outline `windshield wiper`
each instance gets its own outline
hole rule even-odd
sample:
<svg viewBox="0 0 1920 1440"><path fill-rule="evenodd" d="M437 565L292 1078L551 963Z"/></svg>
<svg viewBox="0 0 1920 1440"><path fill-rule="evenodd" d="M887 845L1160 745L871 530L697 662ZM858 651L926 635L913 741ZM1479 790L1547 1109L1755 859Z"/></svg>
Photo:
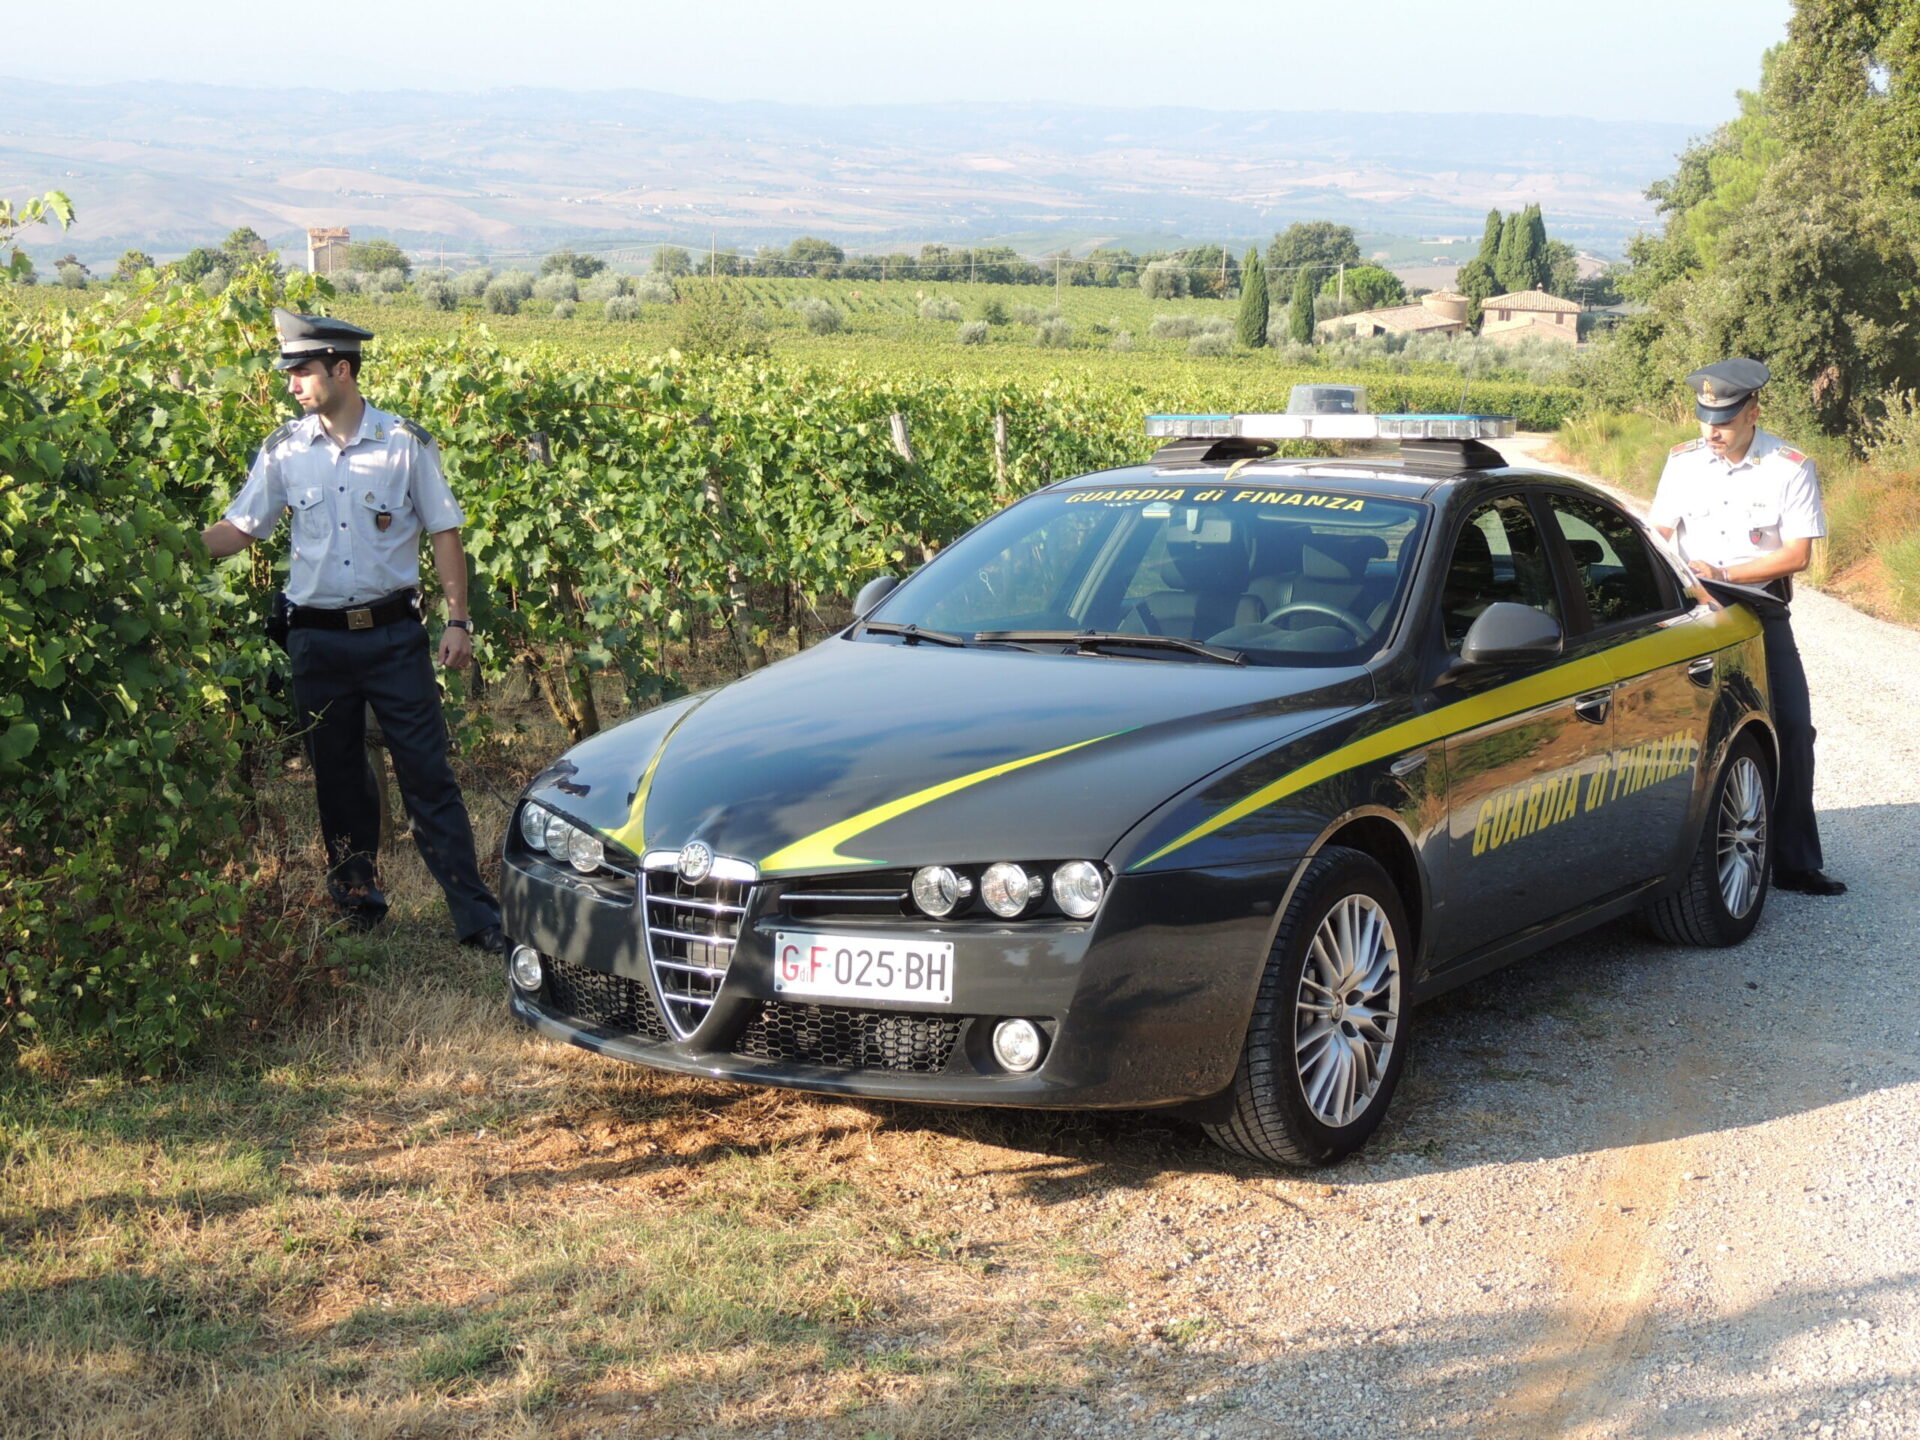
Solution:
<svg viewBox="0 0 1920 1440"><path fill-rule="evenodd" d="M1219 663L1242 665L1246 663L1244 652L1182 637L1092 630L1012 630L978 632L972 637L976 643L1022 643L1074 645L1085 652L1115 646L1179 650Z"/></svg>
<svg viewBox="0 0 1920 1440"><path fill-rule="evenodd" d="M905 624L881 621L861 621L861 628L867 632L901 636L908 644L925 641L947 646L966 648L970 643L965 637L950 632L920 627L911 623Z"/></svg>

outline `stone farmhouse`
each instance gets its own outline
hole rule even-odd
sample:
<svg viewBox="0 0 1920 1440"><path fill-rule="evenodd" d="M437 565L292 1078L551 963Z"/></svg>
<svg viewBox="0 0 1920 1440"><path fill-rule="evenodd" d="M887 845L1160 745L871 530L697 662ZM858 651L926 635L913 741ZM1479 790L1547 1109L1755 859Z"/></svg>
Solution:
<svg viewBox="0 0 1920 1440"><path fill-rule="evenodd" d="M316 275L327 275L348 269L346 257L351 233L348 228L308 228L308 271Z"/></svg>
<svg viewBox="0 0 1920 1440"><path fill-rule="evenodd" d="M1490 297L1482 306L1481 337L1505 344L1536 338L1571 345L1578 344L1580 307L1576 302L1552 295L1537 287L1533 291L1516 292Z"/></svg>
<svg viewBox="0 0 1920 1440"><path fill-rule="evenodd" d="M1469 306L1467 296L1446 290L1437 290L1424 295L1416 303L1340 316L1321 323L1322 333L1335 334L1348 330L1356 338L1367 338L1384 334L1442 333L1451 337L1460 335L1466 328Z"/></svg>

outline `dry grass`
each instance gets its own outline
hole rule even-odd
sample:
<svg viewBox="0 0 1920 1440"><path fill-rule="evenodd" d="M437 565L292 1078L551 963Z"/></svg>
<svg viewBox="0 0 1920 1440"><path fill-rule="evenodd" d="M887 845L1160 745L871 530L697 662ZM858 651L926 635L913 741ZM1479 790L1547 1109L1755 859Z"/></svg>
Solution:
<svg viewBox="0 0 1920 1440"><path fill-rule="evenodd" d="M301 990L303 1009L267 1017L195 1070L163 1082L67 1075L53 1052L24 1054L0 1083L0 1437L369 1437L650 1435L928 1437L1017 1434L1068 1394L1192 1389L1205 1329L1165 1308L1168 1258L1141 1244L1137 1217L1155 1201L1202 1208L1225 1194L1285 1211L1307 1184L1267 1179L1209 1150L1194 1131L1152 1119L939 1110L837 1101L660 1075L536 1039L507 1022L494 962L452 944L441 899L409 846L382 861L394 916L376 935L327 942L324 987ZM463 774L484 850L496 843L520 774L561 748L533 706L496 696L502 722L485 770ZM273 882L310 901L320 875L304 772L287 767L271 784L287 823Z"/></svg>

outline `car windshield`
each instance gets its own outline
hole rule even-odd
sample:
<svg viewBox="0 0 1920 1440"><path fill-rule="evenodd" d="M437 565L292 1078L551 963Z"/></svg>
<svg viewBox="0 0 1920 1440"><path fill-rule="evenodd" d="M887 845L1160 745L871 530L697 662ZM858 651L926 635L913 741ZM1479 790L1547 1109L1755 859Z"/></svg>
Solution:
<svg viewBox="0 0 1920 1440"><path fill-rule="evenodd" d="M1109 638L1101 652L1177 660L1201 658L1204 647L1224 647L1254 664L1325 665L1352 663L1371 654L1389 634L1428 510L1419 503L1269 483L1224 485L1216 480L1063 490L1033 497L1001 513L966 535L871 613L877 631L897 635L903 625L964 638L1038 639L1047 633L1094 631L1201 643L1187 646L1148 642L1132 649Z"/></svg>

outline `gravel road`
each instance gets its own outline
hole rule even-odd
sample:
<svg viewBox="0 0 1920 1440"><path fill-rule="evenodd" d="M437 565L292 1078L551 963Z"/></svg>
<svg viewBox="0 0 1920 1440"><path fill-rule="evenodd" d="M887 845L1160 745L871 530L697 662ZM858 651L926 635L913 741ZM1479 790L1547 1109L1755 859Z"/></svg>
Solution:
<svg viewBox="0 0 1920 1440"><path fill-rule="evenodd" d="M1166 1177L1146 1195L1112 1196L1111 1255L1126 1255L1156 1282L1140 1291L1136 1344L1169 1353L1151 1380L1094 1394L1036 1426L1044 1434L1240 1437L1470 1437L1474 1440L1815 1436L1907 1440L1920 1434L1920 698L1920 637L1804 590L1794 607L1820 734L1817 796L1829 869L1853 887L1839 900L1773 893L1762 926L1743 947L1709 952L1662 945L1632 921L1613 925L1448 996L1422 1012L1412 1067L1385 1128L1361 1158L1305 1183L1243 1171Z"/></svg>

